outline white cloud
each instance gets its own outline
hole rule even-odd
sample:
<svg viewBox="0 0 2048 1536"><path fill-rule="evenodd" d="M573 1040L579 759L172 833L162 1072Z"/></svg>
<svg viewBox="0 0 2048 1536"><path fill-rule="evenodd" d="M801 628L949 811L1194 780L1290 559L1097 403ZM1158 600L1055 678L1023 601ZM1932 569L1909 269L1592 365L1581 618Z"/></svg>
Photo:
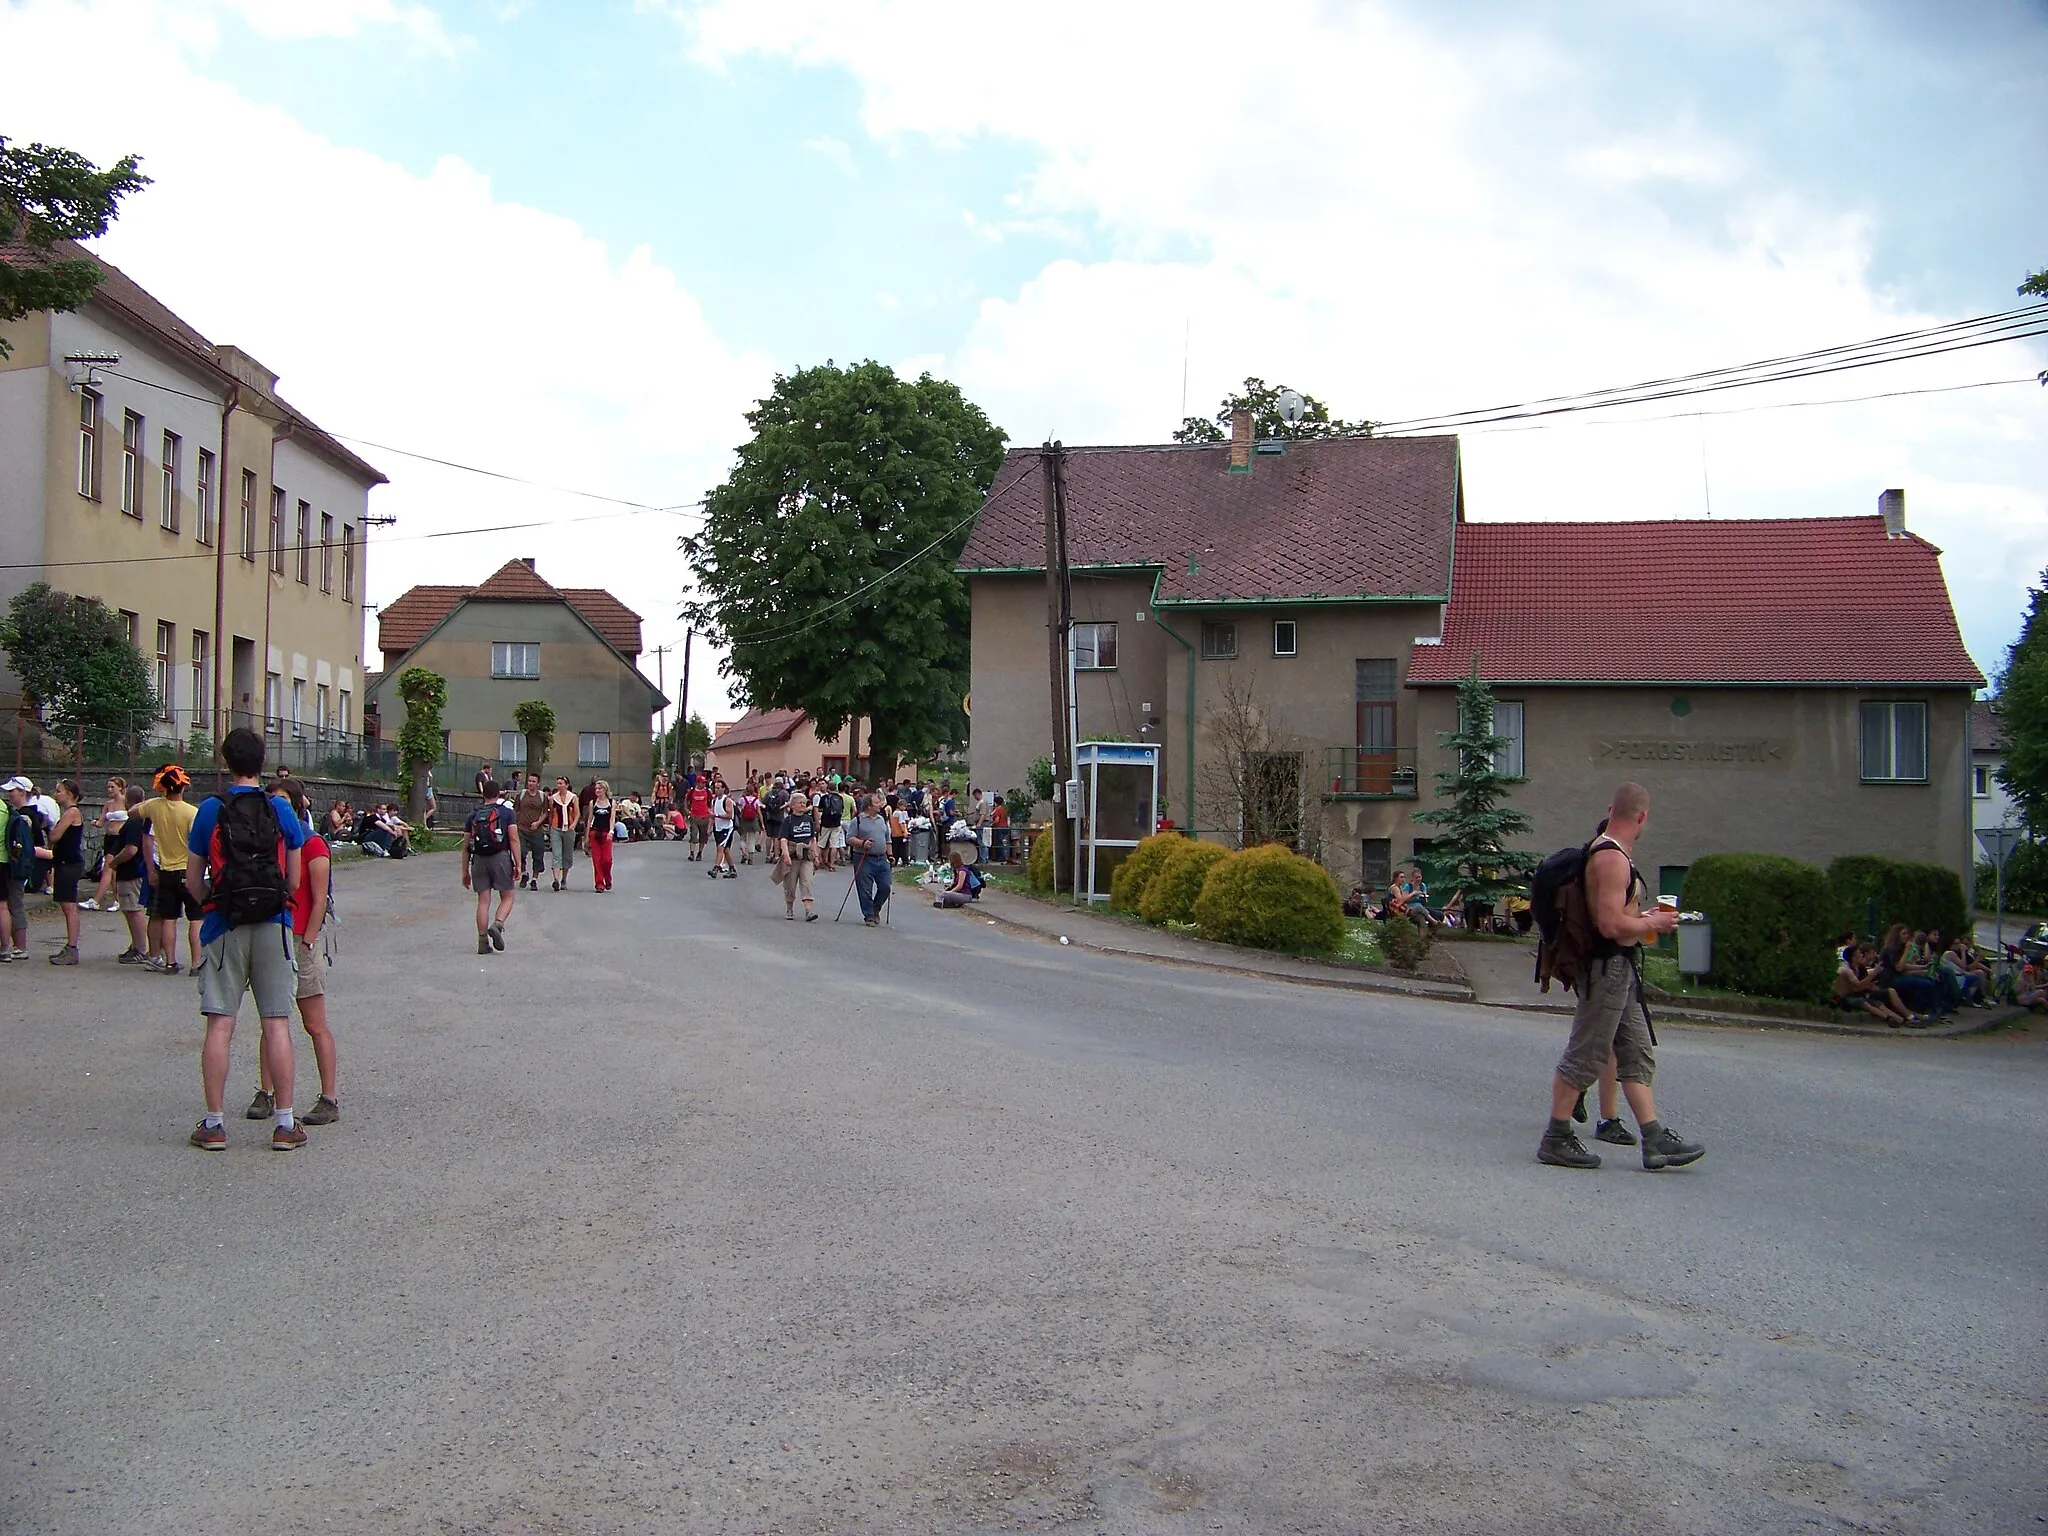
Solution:
<svg viewBox="0 0 2048 1536"><path fill-rule="evenodd" d="M992 238L1035 228L1092 229L1101 257L1055 260L1014 293L985 301L946 370L1020 439L1159 440L1177 420L1185 345L1193 412L1250 372L1311 388L1341 414L1396 418L1657 377L1901 330L1939 319L1870 279L1878 210L1831 204L1674 103L1621 107L1599 68L1523 25L1470 27L1380 5L1277 0L1249 11L1235 0L1107 7L1070 0L964 7L937 0L704 0L685 11L695 57L717 68L750 53L846 72L859 84L863 125L876 139L1022 145L1033 162L1002 210L966 216ZM1908 487L1914 525L1948 549L1947 574L1982 663L2029 579L2048 561L2040 418L1995 391L1882 404L1637 427L1466 435L1465 460L1476 517L1689 515L1703 511L1702 441L1717 515L1866 513L1884 486ZM1809 398L2016 375L2043 365L2016 348L1821 380L1775 398Z"/></svg>
<svg viewBox="0 0 2048 1536"><path fill-rule="evenodd" d="M371 33L394 32L414 51L450 57L470 46L470 40L449 34L440 16L428 6L393 0L171 0L152 9L159 20L176 35L205 48L212 45L219 19L230 16L267 40L285 42L356 38Z"/></svg>
<svg viewBox="0 0 2048 1536"><path fill-rule="evenodd" d="M805 147L821 155L849 177L858 177L859 173L850 146L842 139L831 136L819 136L805 140Z"/></svg>
<svg viewBox="0 0 2048 1536"><path fill-rule="evenodd" d="M710 329L695 298L643 248L619 256L569 220L497 197L485 176L451 156L420 176L368 153L335 145L193 70L169 36L142 24L110 28L100 8L37 1L0 10L0 56L55 59L91 50L101 88L89 113L53 70L26 70L9 86L9 133L68 144L103 161L134 148L156 183L132 199L99 250L215 341L240 344L281 374L281 391L327 429L544 481L662 505L694 500L718 480L746 429L741 417L773 373L766 358L736 354ZM365 447L360 452L392 477L371 508L400 518L371 548L368 597L381 603L413 583L477 581L511 557L531 554L558 585L606 585L644 616L649 646L681 634L675 615L687 571L674 541L690 523L670 514L570 523L607 508L431 467ZM540 518L557 525L518 533L419 541L421 534ZM222 153L229 145L263 145L257 160ZM716 688L692 686L707 713Z"/></svg>

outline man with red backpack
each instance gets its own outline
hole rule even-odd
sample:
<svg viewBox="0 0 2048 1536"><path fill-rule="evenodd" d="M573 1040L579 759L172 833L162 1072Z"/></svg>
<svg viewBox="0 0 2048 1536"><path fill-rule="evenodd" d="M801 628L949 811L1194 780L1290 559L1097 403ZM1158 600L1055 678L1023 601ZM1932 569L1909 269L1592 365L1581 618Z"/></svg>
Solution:
<svg viewBox="0 0 2048 1536"><path fill-rule="evenodd" d="M1703 1155L1703 1146L1686 1141L1657 1118L1652 1087L1655 1042L1642 991L1640 945L1677 927L1676 907L1639 908L1645 884L1633 861L1633 850L1647 822L1650 796L1641 785L1629 782L1616 789L1603 830L1582 849L1561 850L1543 861L1532 883L1532 901L1542 933L1537 973L1545 988L1553 977L1573 987L1578 999L1569 1041L1553 1076L1551 1117L1536 1154L1541 1163L1580 1169L1597 1169L1602 1160L1579 1141L1570 1123L1576 1104L1612 1056L1623 1093L1639 1123L1644 1168L1654 1170L1687 1165Z"/></svg>
<svg viewBox="0 0 2048 1536"><path fill-rule="evenodd" d="M263 738L239 727L224 736L219 752L233 779L225 796L211 797L199 807L189 833L184 881L189 896L202 907L199 989L206 1030L201 1059L205 1114L189 1141L203 1150L225 1150L226 1140L222 1110L236 1018L243 995L253 993L261 1022L262 1047L276 1095L275 1123L270 1144L274 1150L294 1150L307 1141L292 1108L295 1061L290 1022L298 980L292 951L291 896L300 883L304 828L288 800L265 793L259 781L265 754Z"/></svg>
<svg viewBox="0 0 2048 1536"><path fill-rule="evenodd" d="M465 821L464 832L465 845L461 883L464 889L473 889L476 896L475 915L479 955L504 951L503 926L511 914L523 871L514 810L500 800L501 788L493 779L483 782L483 802ZM498 892L496 914L491 916L491 892Z"/></svg>

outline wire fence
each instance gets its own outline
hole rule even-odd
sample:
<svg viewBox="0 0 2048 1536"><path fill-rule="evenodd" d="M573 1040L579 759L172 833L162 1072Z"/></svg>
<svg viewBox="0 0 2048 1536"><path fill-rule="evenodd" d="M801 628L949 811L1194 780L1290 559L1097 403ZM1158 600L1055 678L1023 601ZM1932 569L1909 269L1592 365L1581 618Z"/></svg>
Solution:
<svg viewBox="0 0 2048 1536"><path fill-rule="evenodd" d="M218 737L208 712L176 711L161 716L133 717L117 727L48 726L16 695L0 695L0 718L5 720L6 736L0 738L0 761L11 761L11 771L36 778L119 774L132 782L145 782L163 764L178 763L199 780L215 769ZM284 767L301 776L398 787L400 768L395 741L340 730L336 726L233 711L223 713L220 727L257 729L264 737L266 771ZM436 789L467 790L487 760L446 750L429 769Z"/></svg>

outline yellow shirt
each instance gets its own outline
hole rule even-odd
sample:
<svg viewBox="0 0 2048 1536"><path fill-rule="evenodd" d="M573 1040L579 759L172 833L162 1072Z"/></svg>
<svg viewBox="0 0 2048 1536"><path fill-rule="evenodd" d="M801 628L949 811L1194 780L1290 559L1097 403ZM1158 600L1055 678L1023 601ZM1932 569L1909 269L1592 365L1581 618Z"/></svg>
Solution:
<svg viewBox="0 0 2048 1536"><path fill-rule="evenodd" d="M160 796L144 801L134 812L146 821L154 832L159 867L167 873L183 873L188 863L188 838L197 814L197 805L183 801L174 801Z"/></svg>

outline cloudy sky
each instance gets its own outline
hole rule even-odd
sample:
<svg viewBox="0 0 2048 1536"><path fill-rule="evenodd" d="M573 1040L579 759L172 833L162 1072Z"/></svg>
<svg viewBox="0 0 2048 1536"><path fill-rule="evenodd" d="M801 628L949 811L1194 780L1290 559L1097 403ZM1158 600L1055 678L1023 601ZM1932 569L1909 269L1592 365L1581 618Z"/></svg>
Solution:
<svg viewBox="0 0 2048 1536"><path fill-rule="evenodd" d="M1400 419L1736 363L2009 308L2027 270L2048 266L2048 208L2038 155L2048 131L2048 8L2021 0L1955 6L1683 0L1598 4L990 0L449 0L0 0L0 135L65 143L104 160L134 150L155 178L100 249L214 339L242 344L280 373L287 395L392 475L375 508L398 517L369 563L373 601L420 581L472 581L519 554L560 584L607 584L646 616L648 645L678 640L687 511L641 510L434 467L388 450L406 449L663 509L694 501L716 482L776 371L868 357L953 378L1018 442L1155 442L1251 372L1310 390L1344 416ZM2048 366L2040 341L1676 404L1463 440L1472 517L1694 517L1868 513L1884 487L1906 487L1911 525L1941 545L1967 641L1988 672L2016 630L2025 588L2048 564L2048 391L2024 381ZM699 650L690 702L713 717L727 709ZM547 526L446 539L423 535L536 520ZM1897 390L1903 398L1758 410Z"/></svg>

